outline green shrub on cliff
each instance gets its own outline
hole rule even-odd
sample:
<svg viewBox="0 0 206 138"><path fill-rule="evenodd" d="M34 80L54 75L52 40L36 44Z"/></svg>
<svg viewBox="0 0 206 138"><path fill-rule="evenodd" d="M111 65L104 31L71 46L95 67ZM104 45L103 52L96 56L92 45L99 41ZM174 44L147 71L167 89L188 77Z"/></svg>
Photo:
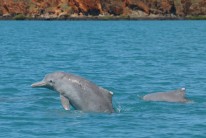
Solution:
<svg viewBox="0 0 206 138"><path fill-rule="evenodd" d="M70 15L74 13L73 9L68 5L66 4L62 4L61 6L61 10L68 13Z"/></svg>
<svg viewBox="0 0 206 138"><path fill-rule="evenodd" d="M206 15L201 15L197 16L188 16L185 18L192 20L206 20Z"/></svg>
<svg viewBox="0 0 206 138"><path fill-rule="evenodd" d="M26 16L22 14L19 14L15 16L12 18L15 20L25 20L26 18Z"/></svg>

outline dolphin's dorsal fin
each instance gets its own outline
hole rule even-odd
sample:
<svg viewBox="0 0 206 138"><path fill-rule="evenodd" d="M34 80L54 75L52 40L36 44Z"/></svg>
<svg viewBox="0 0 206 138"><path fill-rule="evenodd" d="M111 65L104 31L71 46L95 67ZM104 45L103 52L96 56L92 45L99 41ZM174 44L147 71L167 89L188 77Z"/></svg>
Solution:
<svg viewBox="0 0 206 138"><path fill-rule="evenodd" d="M176 91L179 96L184 97L185 95L185 90L187 89L183 88L180 88L182 89L179 89Z"/></svg>
<svg viewBox="0 0 206 138"><path fill-rule="evenodd" d="M112 100L113 92L107 90L101 87L99 87L100 91L102 91L102 94L105 96L103 97L107 97L110 101Z"/></svg>
<svg viewBox="0 0 206 138"><path fill-rule="evenodd" d="M60 97L62 105L65 110L70 110L70 103L68 99L64 96L60 94Z"/></svg>

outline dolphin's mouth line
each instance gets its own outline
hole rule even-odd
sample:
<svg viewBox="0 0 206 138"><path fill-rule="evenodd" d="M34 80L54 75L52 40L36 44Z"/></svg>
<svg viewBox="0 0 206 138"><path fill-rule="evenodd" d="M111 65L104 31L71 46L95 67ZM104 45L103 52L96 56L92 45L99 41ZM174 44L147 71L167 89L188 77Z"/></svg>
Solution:
<svg viewBox="0 0 206 138"><path fill-rule="evenodd" d="M46 86L46 83L43 81L38 82L34 83L30 86L33 87L41 87Z"/></svg>

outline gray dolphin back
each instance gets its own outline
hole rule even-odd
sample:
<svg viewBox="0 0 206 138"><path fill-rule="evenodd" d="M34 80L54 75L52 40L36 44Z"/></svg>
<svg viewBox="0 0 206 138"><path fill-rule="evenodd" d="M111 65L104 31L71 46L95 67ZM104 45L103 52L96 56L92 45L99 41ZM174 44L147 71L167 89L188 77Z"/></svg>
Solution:
<svg viewBox="0 0 206 138"><path fill-rule="evenodd" d="M101 112L114 112L113 106L112 103L112 92L109 91L101 87L100 87L93 83L81 77L74 75L70 74L66 74L64 80L65 81L71 86L69 90L68 88L65 93L65 95L69 100L74 108L79 109L84 111ZM68 93L70 94L67 94L67 91L72 91Z"/></svg>
<svg viewBox="0 0 206 138"><path fill-rule="evenodd" d="M174 91L163 92L159 92L148 94L143 97L143 100L148 101L155 101L170 102L185 102L189 101L185 98L185 88L180 88L182 89L172 90Z"/></svg>

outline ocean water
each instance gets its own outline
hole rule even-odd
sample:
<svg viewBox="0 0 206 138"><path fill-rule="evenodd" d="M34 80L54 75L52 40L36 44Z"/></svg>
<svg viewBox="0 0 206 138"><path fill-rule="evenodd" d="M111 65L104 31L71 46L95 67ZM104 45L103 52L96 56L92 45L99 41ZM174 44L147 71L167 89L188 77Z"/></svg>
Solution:
<svg viewBox="0 0 206 138"><path fill-rule="evenodd" d="M206 137L206 41L206 21L0 21L0 137L5 138L33 138L40 137L44 138L89 137L117 137L160 138L201 138ZM86 113L74 110L69 111L65 111L62 107L57 93L47 89L35 89L31 88L31 84L37 81L42 80L45 74L56 71L63 71L81 76L113 92L113 102L117 112L112 114L96 113ZM192 102L184 103L146 102L141 99L143 95L154 92L174 90L182 87L186 87L186 96Z"/></svg>

